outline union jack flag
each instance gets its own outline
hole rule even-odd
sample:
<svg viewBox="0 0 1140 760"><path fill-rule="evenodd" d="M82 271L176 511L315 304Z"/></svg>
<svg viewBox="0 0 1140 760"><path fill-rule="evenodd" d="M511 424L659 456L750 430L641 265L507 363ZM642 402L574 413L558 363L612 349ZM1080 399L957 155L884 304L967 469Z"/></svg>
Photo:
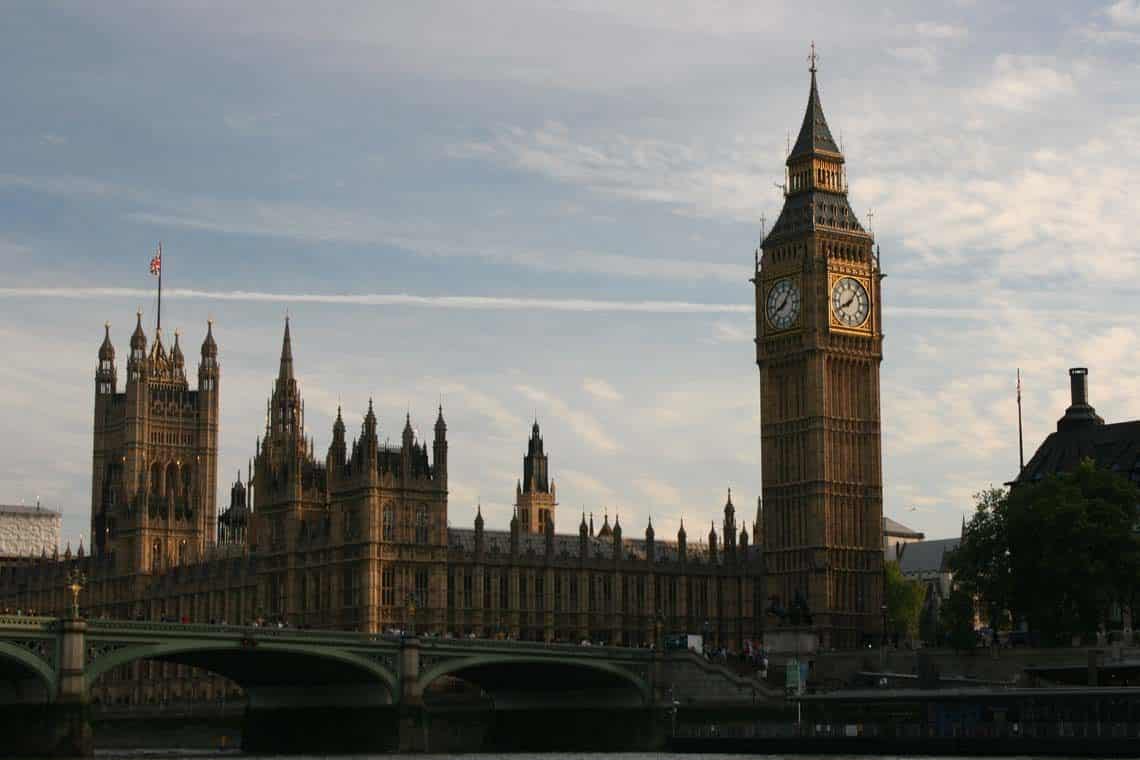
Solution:
<svg viewBox="0 0 1140 760"><path fill-rule="evenodd" d="M156 255L150 260L150 273L158 277L161 273L162 257L161 244L160 244Z"/></svg>

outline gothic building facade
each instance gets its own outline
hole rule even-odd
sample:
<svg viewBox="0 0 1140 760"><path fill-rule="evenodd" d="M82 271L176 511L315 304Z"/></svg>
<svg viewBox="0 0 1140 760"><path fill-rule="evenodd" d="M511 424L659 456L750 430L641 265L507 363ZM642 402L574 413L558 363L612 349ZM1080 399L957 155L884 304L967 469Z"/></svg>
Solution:
<svg viewBox="0 0 1140 760"><path fill-rule="evenodd" d="M286 323L278 369L267 406L265 431L256 440L248 472L231 486L229 506L215 519L212 489L217 469L218 349L210 326L202 347L197 390L189 389L177 337L168 355L158 335L149 352L140 320L132 337L126 393L119 393L109 329L99 352L96 382L91 549L0 568L0 608L59 615L67 611L66 570L80 565L89 580L81 598L86 616L217 623L265 623L374 632L415 629L420 634L639 644L651 643L656 624L665 631L706 633L713 644L737 648L761 635L763 590L760 552L737 521L730 493L721 526L712 525L706 541L689 542L683 526L674 541L658 539L650 523L641 538L627 538L617 517L596 532L583 514L575 533L555 533L555 488L538 423L533 426L516 491L516 510L507 530L488 530L477 507L471 528L449 527L447 426L440 408L430 442L418 440L408 414L398 444L383 444L371 401L352 441L339 409L325 457L318 460L306 423L302 390L295 374L290 324ZM96 686L97 697L114 702L214 697L227 686L221 679L174 665L142 662Z"/></svg>
<svg viewBox="0 0 1140 760"><path fill-rule="evenodd" d="M758 252L755 275L757 363L760 369L764 554L769 605L785 608L801 600L812 613L812 623L824 646L850 647L879 632L883 594L882 487L880 436L879 366L882 359L881 274L872 235L862 227L848 202L845 158L831 134L821 106L813 60L808 103L800 131L788 156L784 206Z"/></svg>

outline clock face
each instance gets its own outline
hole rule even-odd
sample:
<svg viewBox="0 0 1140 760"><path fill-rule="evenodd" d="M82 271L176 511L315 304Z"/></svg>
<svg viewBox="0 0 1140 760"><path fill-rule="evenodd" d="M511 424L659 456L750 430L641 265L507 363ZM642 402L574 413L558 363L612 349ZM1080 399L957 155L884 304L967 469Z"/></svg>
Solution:
<svg viewBox="0 0 1140 760"><path fill-rule="evenodd" d="M832 307L834 315L844 326L853 327L861 326L866 322L869 312L869 298L866 290L862 283L852 277L843 277L835 282L832 291Z"/></svg>
<svg viewBox="0 0 1140 760"><path fill-rule="evenodd" d="M779 330L788 329L797 323L800 312L800 293L797 283L791 278L783 278L775 282L769 289L765 309L768 322L775 328Z"/></svg>

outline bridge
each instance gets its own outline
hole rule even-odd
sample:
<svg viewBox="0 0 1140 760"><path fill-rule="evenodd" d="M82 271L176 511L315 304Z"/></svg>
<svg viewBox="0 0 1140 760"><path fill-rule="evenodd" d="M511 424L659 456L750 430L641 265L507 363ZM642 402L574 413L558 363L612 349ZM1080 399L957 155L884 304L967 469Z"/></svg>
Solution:
<svg viewBox="0 0 1140 760"><path fill-rule="evenodd" d="M669 712L678 700L704 704L755 703L758 699L779 702L779 696L759 682L709 664L693 653L491 640L400 637L366 633L263 627L0 616L0 702L15 725L0 727L9 736L27 734L32 721L44 739L24 750L29 753L88 754L93 746L87 710L91 685L104 674L139 660L169 662L208 670L236 682L247 695L242 748L251 751L422 751L485 746L493 736L496 746L581 745L591 739L607 747L645 748L663 743ZM425 703L425 689L446 676L477 686L480 700L460 706Z"/></svg>

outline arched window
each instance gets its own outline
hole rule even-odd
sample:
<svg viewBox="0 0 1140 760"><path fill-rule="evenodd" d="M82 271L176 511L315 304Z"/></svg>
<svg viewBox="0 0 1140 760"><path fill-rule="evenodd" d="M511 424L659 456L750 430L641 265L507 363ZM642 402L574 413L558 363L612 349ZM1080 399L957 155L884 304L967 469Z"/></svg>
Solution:
<svg viewBox="0 0 1140 760"><path fill-rule="evenodd" d="M393 541L395 538L395 520L394 509L390 504L384 506L382 518L383 539L387 541Z"/></svg>
<svg viewBox="0 0 1140 760"><path fill-rule="evenodd" d="M427 543L429 540L429 521L428 508L424 503L417 507L415 518L415 541L418 543Z"/></svg>
<svg viewBox="0 0 1140 760"><path fill-rule="evenodd" d="M156 539L152 545L151 567L153 572L159 572L162 567L162 545L160 540Z"/></svg>

